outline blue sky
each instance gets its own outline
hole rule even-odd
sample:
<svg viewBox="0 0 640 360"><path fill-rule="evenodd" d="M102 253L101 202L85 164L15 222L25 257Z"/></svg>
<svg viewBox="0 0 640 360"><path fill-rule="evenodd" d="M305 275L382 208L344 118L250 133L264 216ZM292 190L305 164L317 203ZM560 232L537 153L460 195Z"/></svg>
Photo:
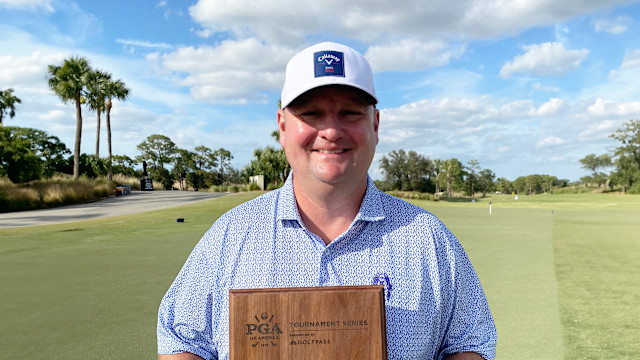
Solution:
<svg viewBox="0 0 640 360"><path fill-rule="evenodd" d="M191 150L200 145L231 150L234 168L248 164L255 148L276 144L269 135L277 127L275 114L288 59L300 49L320 41L339 41L363 52L372 64L381 113L380 140L370 174L376 179L382 179L377 160L393 149L414 150L433 159L457 158L464 164L473 159L502 177L513 180L518 176L539 173L575 180L587 174L578 161L589 153L603 154L617 145L609 136L626 121L640 117L640 1L600 0L546 0L510 1L495 0L423 1L340 1L306 2L290 0L110 1L0 0L0 89L12 88L21 101L15 118L4 121L5 125L32 127L45 130L73 148L75 127L74 106L62 103L47 87L46 72L48 64L58 64L73 55L86 57L93 67L108 71L124 81L131 90L131 98L115 105L112 111L113 153L137 156L136 145L152 134L168 135L179 147ZM96 114L84 109L82 152L95 152ZM101 155L106 155L106 130L102 130Z"/></svg>

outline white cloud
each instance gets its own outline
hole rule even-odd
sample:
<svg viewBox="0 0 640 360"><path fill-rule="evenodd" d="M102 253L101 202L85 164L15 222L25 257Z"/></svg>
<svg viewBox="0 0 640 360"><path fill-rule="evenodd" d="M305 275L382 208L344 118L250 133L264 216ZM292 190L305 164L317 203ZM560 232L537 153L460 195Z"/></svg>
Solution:
<svg viewBox="0 0 640 360"><path fill-rule="evenodd" d="M563 44L558 42L552 43L546 43L523 46L525 53L517 56L514 60L505 64L500 71L500 76L504 78L508 78L518 73L531 73L538 76L543 76L560 75L578 68L583 60L589 52L587 49L575 50L569 50L565 49Z"/></svg>
<svg viewBox="0 0 640 360"><path fill-rule="evenodd" d="M600 117L612 116L621 117L636 117L640 116L640 101L627 102L625 103L598 98L592 105L588 106L587 110L589 115Z"/></svg>
<svg viewBox="0 0 640 360"><path fill-rule="evenodd" d="M546 86L538 82L533 84L531 86L533 90L547 92L559 92L560 90L559 88L552 86Z"/></svg>
<svg viewBox="0 0 640 360"><path fill-rule="evenodd" d="M557 137L552 136L542 139L536 143L536 148L540 148L553 147L565 144L568 141L559 138Z"/></svg>
<svg viewBox="0 0 640 360"><path fill-rule="evenodd" d="M46 89L48 85L46 81L48 64L61 62L64 57L62 53L48 53L44 54L39 51L36 51L28 56L14 56L12 55L0 56L0 82L3 86L14 87L18 87L31 92Z"/></svg>
<svg viewBox="0 0 640 360"><path fill-rule="evenodd" d="M588 124L578 135L580 139L588 140L594 138L608 138L610 134L614 133L617 128L619 128L619 122L611 120L605 120L600 122Z"/></svg>
<svg viewBox="0 0 640 360"><path fill-rule="evenodd" d="M376 45L372 46L366 51L365 56L371 63L374 72L385 71L414 71L448 64L452 58L459 58L464 51L463 47L455 48L448 45L443 41L437 40L427 42L423 42L407 39L398 42L382 45Z"/></svg>
<svg viewBox="0 0 640 360"><path fill-rule="evenodd" d="M154 43L147 41L134 40L120 39L116 39L115 42L120 43L124 45L149 48L170 49L171 45L164 43Z"/></svg>
<svg viewBox="0 0 640 360"><path fill-rule="evenodd" d="M640 50L636 49L637 50L628 51L626 54L620 67L620 69L629 69L633 68L640 67Z"/></svg>
<svg viewBox="0 0 640 360"><path fill-rule="evenodd" d="M179 83L184 86L191 86L192 95L197 99L215 102L231 102L236 103L263 102L266 98L263 92L267 90L276 90L280 88L284 80L284 69L288 59L296 52L291 49L265 45L253 38L239 41L225 41L216 47L206 46L181 48L174 52L162 55L162 62L164 67L172 71L188 74Z"/></svg>
<svg viewBox="0 0 640 360"><path fill-rule="evenodd" d="M550 116L555 115L564 107L565 103L564 101L558 98L552 98L547 102L542 105L536 110L534 110L530 115L539 116Z"/></svg>
<svg viewBox="0 0 640 360"><path fill-rule="evenodd" d="M571 18L624 3L630 3L634 0L570 0L558 1L540 0L518 1L488 0L431 1L427 4L421 0L414 0L401 2L356 0L347 2L339 0L327 0L320 2L303 2L296 0L264 0L256 7L254 0L200 0L189 9L191 16L203 29L210 30L209 34L220 32L230 32L239 38L256 37L269 43L286 44L290 46L298 46L307 41L306 34L324 34L351 38L367 43L389 43L409 38L426 42L433 39L454 38L460 40L483 39L505 34L515 34L529 27L550 25L565 21Z"/></svg>
<svg viewBox="0 0 640 360"><path fill-rule="evenodd" d="M41 8L48 12L55 12L51 4L51 0L0 0L0 8L4 7L9 9L30 10L35 10Z"/></svg>
<svg viewBox="0 0 640 360"><path fill-rule="evenodd" d="M599 20L595 21L594 26L596 32L606 32L614 35L618 35L623 33L632 25L633 21L630 17L624 16L619 16L614 19L610 20Z"/></svg>

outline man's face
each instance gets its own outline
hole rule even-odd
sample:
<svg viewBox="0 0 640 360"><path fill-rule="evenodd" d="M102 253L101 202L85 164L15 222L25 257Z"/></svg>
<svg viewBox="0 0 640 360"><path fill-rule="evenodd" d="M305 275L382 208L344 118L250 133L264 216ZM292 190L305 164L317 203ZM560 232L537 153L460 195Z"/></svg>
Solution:
<svg viewBox="0 0 640 360"><path fill-rule="evenodd" d="M347 182L366 182L366 175L373 158L378 139L379 112L359 91L349 87L339 86L317 88L302 95L283 110L278 110L278 124L280 132L280 142L284 149L288 160L295 173L295 182L304 182L311 185L321 183L337 185Z"/></svg>

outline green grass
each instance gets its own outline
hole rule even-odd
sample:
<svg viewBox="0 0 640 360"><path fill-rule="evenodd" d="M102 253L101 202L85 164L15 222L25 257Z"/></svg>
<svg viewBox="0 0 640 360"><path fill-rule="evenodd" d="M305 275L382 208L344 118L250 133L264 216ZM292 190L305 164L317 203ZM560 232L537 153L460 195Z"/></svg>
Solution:
<svg viewBox="0 0 640 360"><path fill-rule="evenodd" d="M499 331L498 359L635 359L640 351L640 244L639 236L640 197L608 194L523 195L516 201L509 196L496 196L471 202L411 200L438 215L460 239L479 274ZM36 359L156 359L155 331L157 310L160 300L196 242L218 216L235 205L254 197L257 193L239 193L186 206L123 217L49 226L0 230L0 342L3 358ZM177 216L185 218L186 223L176 223ZM492 216L488 210L489 200L492 204Z"/></svg>
<svg viewBox="0 0 640 360"><path fill-rule="evenodd" d="M255 196L257 193L242 193L185 206L131 216L50 226L0 230L0 330L1 358L24 359L156 359L155 324L159 302L195 244L216 218L228 209ZM185 223L176 223L176 217L185 217Z"/></svg>

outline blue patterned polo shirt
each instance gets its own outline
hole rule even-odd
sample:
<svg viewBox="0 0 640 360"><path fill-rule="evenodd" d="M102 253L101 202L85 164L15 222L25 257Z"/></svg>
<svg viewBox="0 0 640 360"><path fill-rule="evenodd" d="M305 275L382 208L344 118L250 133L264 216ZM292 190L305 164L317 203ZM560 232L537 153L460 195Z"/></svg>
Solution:
<svg viewBox="0 0 640 360"><path fill-rule="evenodd" d="M240 205L221 216L197 244L160 305L158 324L158 353L163 354L189 352L206 359L229 359L228 322L228 290L248 288L364 285L385 284L388 359L443 359L456 352L474 351L488 359L495 358L497 332L482 287L469 260L457 239L435 216L425 210L377 190L370 178L359 212L348 230L328 245L305 227L298 212L291 175L283 187Z"/></svg>

